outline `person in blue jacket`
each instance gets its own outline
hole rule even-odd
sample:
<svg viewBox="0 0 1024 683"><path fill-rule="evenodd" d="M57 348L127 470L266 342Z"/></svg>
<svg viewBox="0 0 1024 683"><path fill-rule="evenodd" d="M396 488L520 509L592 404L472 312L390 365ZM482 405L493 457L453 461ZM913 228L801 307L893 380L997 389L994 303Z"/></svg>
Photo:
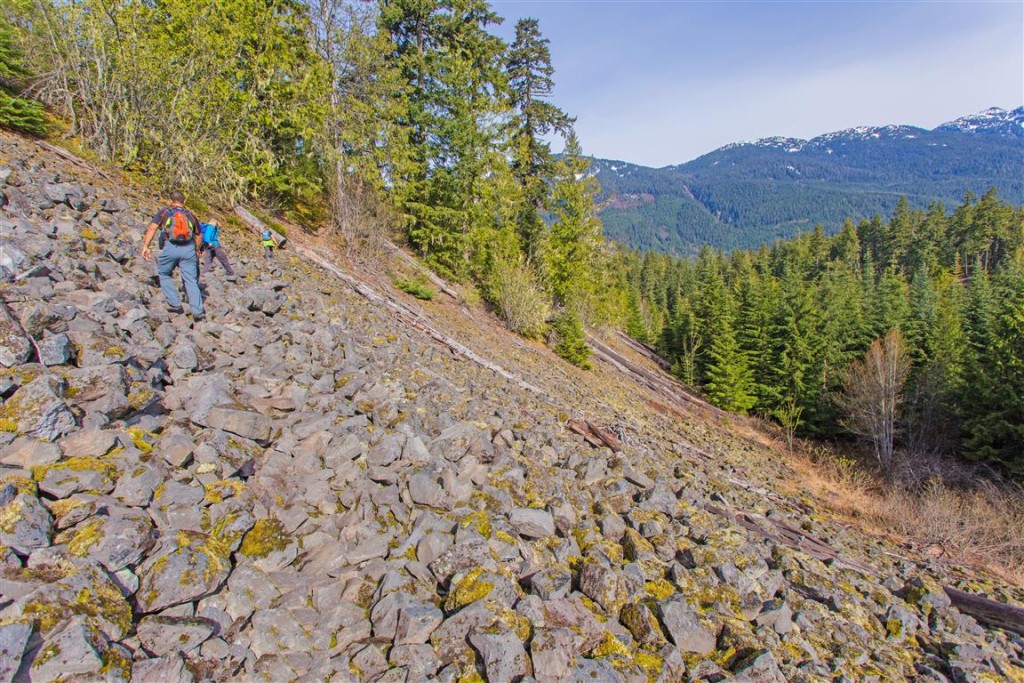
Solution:
<svg viewBox="0 0 1024 683"><path fill-rule="evenodd" d="M218 260L224 269L230 281L235 278L235 274L224 249L219 240L220 225L218 220L212 219L207 223L203 223L202 226L204 258L204 271L210 271L213 267L213 261L215 257Z"/></svg>

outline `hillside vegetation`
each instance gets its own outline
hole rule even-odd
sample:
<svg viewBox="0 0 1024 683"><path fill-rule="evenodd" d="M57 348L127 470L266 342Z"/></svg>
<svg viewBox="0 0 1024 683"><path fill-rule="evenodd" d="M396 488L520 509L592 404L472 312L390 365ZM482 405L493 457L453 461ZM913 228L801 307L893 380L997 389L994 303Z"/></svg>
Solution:
<svg viewBox="0 0 1024 683"><path fill-rule="evenodd" d="M269 262L260 255L258 236L218 211L239 279L232 283L219 270L203 274L208 319L197 323L167 311L149 265L137 257L142 226L156 207L150 190L61 157L27 140L1 135L0 265L15 275L0 285L0 621L2 680L148 682L341 680L362 682L767 681L1018 679L1023 675L1022 590L963 564L982 550L1015 558L1012 508L993 507L984 531L944 512L943 490L902 511L928 512L930 537L894 524L873 537L828 512L822 501L857 493L848 468L818 484L752 425L690 395L627 345L606 340L591 372L580 370L503 330L486 312L446 295L424 302L389 286L419 275L407 260L380 256L364 271L340 257L344 244L290 230L289 245ZM993 622L963 599L985 595L1012 618ZM591 445L570 426L585 420L611 434ZM627 367L660 379L658 392ZM933 532L953 523L958 536Z"/></svg>

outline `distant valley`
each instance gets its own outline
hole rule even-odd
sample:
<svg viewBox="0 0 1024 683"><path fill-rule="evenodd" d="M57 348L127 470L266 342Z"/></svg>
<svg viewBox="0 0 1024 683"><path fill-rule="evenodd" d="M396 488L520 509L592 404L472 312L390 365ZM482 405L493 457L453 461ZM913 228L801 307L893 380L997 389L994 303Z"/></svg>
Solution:
<svg viewBox="0 0 1024 683"><path fill-rule="evenodd" d="M592 171L601 184L600 215L608 238L634 248L687 255L696 253L705 244L726 249L751 248L822 225L827 233L836 233L848 216L856 222L877 215L889 217L900 196L906 196L912 208L923 208L941 201L948 212L961 203L968 192L979 195L996 186L1000 198L1014 204L1024 204L1024 106L1010 111L994 108L950 122L931 130L909 126L861 127L827 134L808 140L776 137L728 145L684 164L656 169L613 160L593 159Z"/></svg>

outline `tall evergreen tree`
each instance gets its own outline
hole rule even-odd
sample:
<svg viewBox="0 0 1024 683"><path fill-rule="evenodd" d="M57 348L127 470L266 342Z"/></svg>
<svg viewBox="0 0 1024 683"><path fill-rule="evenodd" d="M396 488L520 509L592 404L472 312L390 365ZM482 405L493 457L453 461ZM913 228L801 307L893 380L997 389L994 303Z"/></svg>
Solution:
<svg viewBox="0 0 1024 683"><path fill-rule="evenodd" d="M537 19L525 18L517 21L515 39L508 51L506 67L512 116L509 125L509 143L513 174L522 191L524 201L517 220L524 251L532 260L539 257L545 226L542 214L555 169L549 143L543 138L554 131L564 136L570 133L573 119L548 100L553 91L554 83L548 39L542 36Z"/></svg>

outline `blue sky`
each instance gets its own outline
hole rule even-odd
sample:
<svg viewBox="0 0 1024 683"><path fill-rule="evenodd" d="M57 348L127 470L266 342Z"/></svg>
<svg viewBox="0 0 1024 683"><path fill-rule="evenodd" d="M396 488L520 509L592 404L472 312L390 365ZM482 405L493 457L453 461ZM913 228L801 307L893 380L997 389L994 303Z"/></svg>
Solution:
<svg viewBox="0 0 1024 683"><path fill-rule="evenodd" d="M859 125L909 124L928 128L994 106L1010 109L1024 105L1024 0L990 1L804 1L490 0L506 23L494 31L511 42L517 18L536 17L550 43L556 83L553 101L577 119L576 129L586 153L655 167L685 162L728 143L776 135L805 138Z"/></svg>

